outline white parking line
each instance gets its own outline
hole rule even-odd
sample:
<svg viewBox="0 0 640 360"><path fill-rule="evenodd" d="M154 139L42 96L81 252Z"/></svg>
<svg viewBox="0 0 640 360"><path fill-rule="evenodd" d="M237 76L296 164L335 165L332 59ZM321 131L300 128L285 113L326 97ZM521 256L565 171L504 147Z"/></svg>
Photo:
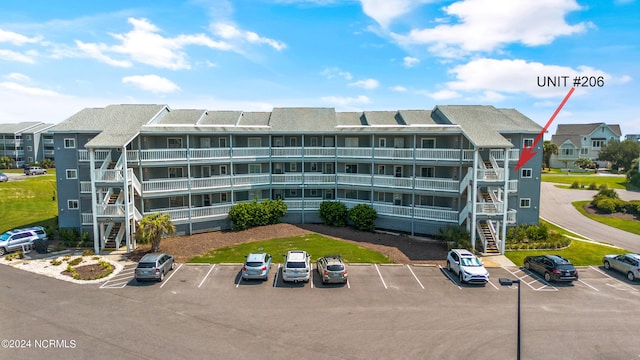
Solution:
<svg viewBox="0 0 640 360"><path fill-rule="evenodd" d="M632 290L637 292L639 290L635 288L615 278L595 267L591 266L588 266L591 268L595 270L609 278L616 281L621 284L627 287ZM612 285L608 284L606 284L610 286Z"/></svg>
<svg viewBox="0 0 640 360"><path fill-rule="evenodd" d="M312 290L314 287L314 282L313 284L314 278L313 264L312 266L311 264L310 269L310 282L309 280Z"/></svg>
<svg viewBox="0 0 640 360"><path fill-rule="evenodd" d="M599 290L598 289L594 287L579 279L578 280L579 282L593 289L594 290L599 292Z"/></svg>
<svg viewBox="0 0 640 360"><path fill-rule="evenodd" d="M273 286L274 288L277 287L278 277L278 275L280 271L281 264L278 264L278 266L274 279Z"/></svg>
<svg viewBox="0 0 640 360"><path fill-rule="evenodd" d="M443 274L455 285L459 288L457 289L462 289L462 287L449 275L449 271L441 266L442 265L438 265L438 266Z"/></svg>
<svg viewBox="0 0 640 360"><path fill-rule="evenodd" d="M493 286L496 290L499 290L499 288L494 284L490 281L488 281L489 284Z"/></svg>
<svg viewBox="0 0 640 360"><path fill-rule="evenodd" d="M213 264L205 276L202 280L200 284L199 283L198 288L200 288L203 284L215 266L217 264Z"/></svg>
<svg viewBox="0 0 640 360"><path fill-rule="evenodd" d="M160 286L161 289L171 278L184 264L180 264L175 270L171 271L171 273L163 282Z"/></svg>
<svg viewBox="0 0 640 360"><path fill-rule="evenodd" d="M519 268L515 271L512 271L506 267L503 268L510 273L515 277L535 291L558 291L558 289L545 281L545 280L536 276L530 272L526 272ZM541 282L545 285L539 288L532 287L531 283ZM523 279L528 276L535 280L530 282L523 281ZM521 277L517 275L516 276L516 272L521 272L526 275Z"/></svg>
<svg viewBox="0 0 640 360"><path fill-rule="evenodd" d="M385 282L377 265L378 264L374 264L375 267L377 271L381 281L382 281L382 285L383 284L385 289L389 289L388 288Z"/></svg>
<svg viewBox="0 0 640 360"><path fill-rule="evenodd" d="M123 270L118 274L101 284L99 288L103 289L110 288L124 288L129 282L133 276L135 271L135 267L130 269Z"/></svg>
<svg viewBox="0 0 640 360"><path fill-rule="evenodd" d="M426 289L425 288L413 271L411 268L411 266L407 264L407 267L414 277L418 283L421 287L422 289Z"/></svg>

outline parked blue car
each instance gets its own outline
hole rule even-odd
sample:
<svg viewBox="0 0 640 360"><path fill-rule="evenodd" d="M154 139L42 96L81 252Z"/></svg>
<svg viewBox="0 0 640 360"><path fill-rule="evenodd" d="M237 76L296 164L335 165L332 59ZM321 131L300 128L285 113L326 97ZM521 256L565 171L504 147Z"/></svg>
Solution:
<svg viewBox="0 0 640 360"><path fill-rule="evenodd" d="M272 258L270 254L264 253L252 253L246 256L246 262L242 268L241 275L243 280L254 279L258 279L267 280Z"/></svg>

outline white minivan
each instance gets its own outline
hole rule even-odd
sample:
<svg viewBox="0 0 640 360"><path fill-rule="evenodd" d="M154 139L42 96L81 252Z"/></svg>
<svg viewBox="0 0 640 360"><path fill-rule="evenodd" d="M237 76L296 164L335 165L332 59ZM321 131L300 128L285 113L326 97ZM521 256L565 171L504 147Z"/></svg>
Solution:
<svg viewBox="0 0 640 360"><path fill-rule="evenodd" d="M310 263L310 255L305 251L297 251L289 251L286 255L285 263L282 272L283 281L288 282L296 282L300 281L309 282L311 270Z"/></svg>

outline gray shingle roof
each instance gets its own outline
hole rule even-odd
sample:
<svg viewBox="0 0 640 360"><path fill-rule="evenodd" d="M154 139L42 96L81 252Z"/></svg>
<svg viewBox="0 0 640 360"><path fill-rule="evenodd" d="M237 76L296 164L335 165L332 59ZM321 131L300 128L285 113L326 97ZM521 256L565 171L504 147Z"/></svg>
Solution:
<svg viewBox="0 0 640 360"><path fill-rule="evenodd" d="M169 112L157 120L154 124L182 124L193 125L197 123L206 115L206 110L188 109L174 109Z"/></svg>
<svg viewBox="0 0 640 360"><path fill-rule="evenodd" d="M239 111L215 111L211 110L213 111L208 111L207 115L199 123L199 125L235 125L238 121L243 112Z"/></svg>
<svg viewBox="0 0 640 360"><path fill-rule="evenodd" d="M436 123L431 116L431 110L400 110L399 113L403 120L404 119L405 123L412 125L435 125Z"/></svg>
<svg viewBox="0 0 640 360"><path fill-rule="evenodd" d="M90 141L84 146L88 148L92 147L97 148L121 147L126 145L140 130L141 126L147 123L156 117L162 111L169 108L165 105L110 105L104 108L87 108L73 115L69 118L51 129L51 132L69 132L76 133L81 132L94 133L99 134Z"/></svg>
<svg viewBox="0 0 640 360"><path fill-rule="evenodd" d="M555 144L559 146L569 140L573 145L578 147L581 143L581 137L589 135L599 127L605 125L611 129L618 137L622 137L620 126L616 124L594 123L588 124L557 124L556 134L552 135L551 141Z"/></svg>
<svg viewBox="0 0 640 360"><path fill-rule="evenodd" d="M243 112L238 123L239 126L269 126L269 118L271 114L270 112Z"/></svg>
<svg viewBox="0 0 640 360"><path fill-rule="evenodd" d="M271 114L269 124L273 132L291 132L292 129L302 132L320 132L333 131L337 123L335 108L274 108Z"/></svg>
<svg viewBox="0 0 640 360"><path fill-rule="evenodd" d="M514 146L500 133L505 132L515 131L527 133L539 133L542 129L542 127L515 110L511 109L497 109L492 106L468 105L447 105L443 106L439 105L434 110L438 121L448 121L452 124L459 124L472 143L479 147L510 147ZM440 117L439 114L443 114L444 118Z"/></svg>
<svg viewBox="0 0 640 360"><path fill-rule="evenodd" d="M31 129L41 124L41 122L19 122L21 123L5 124L0 124L0 134L13 134L25 132L34 132Z"/></svg>

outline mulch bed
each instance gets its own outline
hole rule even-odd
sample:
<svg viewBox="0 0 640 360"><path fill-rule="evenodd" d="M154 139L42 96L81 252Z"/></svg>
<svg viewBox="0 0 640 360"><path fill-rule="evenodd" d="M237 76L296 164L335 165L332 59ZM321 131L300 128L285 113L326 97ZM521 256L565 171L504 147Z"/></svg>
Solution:
<svg viewBox="0 0 640 360"><path fill-rule="evenodd" d="M196 256L218 248L249 242L296 236L312 233L316 233L346 241L354 242L359 245L384 254L394 262L402 264L419 263L442 264L446 261L447 247L444 241L385 233L375 233L359 231L348 227L337 228L318 224L279 224L259 227L241 231L220 231L162 239L159 251L171 254L175 257L177 262L183 263ZM145 254L150 251L150 245L140 245L136 250L128 254L129 260L138 261Z"/></svg>
<svg viewBox="0 0 640 360"><path fill-rule="evenodd" d="M602 216L603 217L616 218L628 220L633 220L640 221L640 216L632 214L618 212L614 213L605 213L600 211L589 203L583 205L583 209L588 213L592 215Z"/></svg>
<svg viewBox="0 0 640 360"><path fill-rule="evenodd" d="M98 279L106 276L113 272L113 268L109 270L104 268L101 264L92 264L88 265L77 266L73 268L79 275L78 279L83 280ZM71 277L73 277L72 273L65 270L61 274Z"/></svg>

